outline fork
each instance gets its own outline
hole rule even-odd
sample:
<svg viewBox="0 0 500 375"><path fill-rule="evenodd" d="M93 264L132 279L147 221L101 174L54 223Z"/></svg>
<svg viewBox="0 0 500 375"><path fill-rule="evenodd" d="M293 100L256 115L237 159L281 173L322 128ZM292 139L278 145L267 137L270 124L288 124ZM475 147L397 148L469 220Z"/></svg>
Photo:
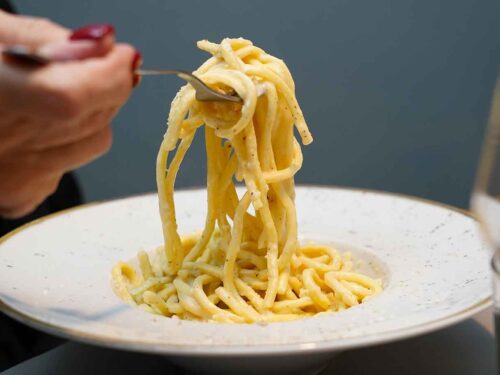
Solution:
<svg viewBox="0 0 500 375"><path fill-rule="evenodd" d="M224 94L213 89L208 86L200 79L191 73L183 70L175 69L140 69L135 71L135 73L141 76L175 75L189 83L194 88L196 93L195 96L198 101L211 101L240 103L242 100L236 93L232 95ZM50 63L50 60L42 56L31 51L24 46L11 46L2 49L1 54L8 58L35 65L46 65Z"/></svg>
<svg viewBox="0 0 500 375"><path fill-rule="evenodd" d="M135 72L142 76L171 75L173 74L186 81L194 88L196 92L195 96L198 101L215 101L242 102L242 100L236 93L232 95L224 94L213 89L208 86L200 79L193 74L184 70L174 69L140 69Z"/></svg>

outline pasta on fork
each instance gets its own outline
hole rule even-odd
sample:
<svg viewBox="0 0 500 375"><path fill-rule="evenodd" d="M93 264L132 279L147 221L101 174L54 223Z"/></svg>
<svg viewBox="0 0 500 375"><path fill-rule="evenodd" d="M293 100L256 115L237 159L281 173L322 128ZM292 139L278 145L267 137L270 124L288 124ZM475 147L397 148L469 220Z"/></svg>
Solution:
<svg viewBox="0 0 500 375"><path fill-rule="evenodd" d="M349 253L342 254L333 248L314 243L300 245L295 204L294 176L303 163L301 147L294 135L295 128L304 146L313 140L295 95L295 85L289 70L283 61L268 54L246 39L225 39L219 44L202 40L197 47L213 55L193 73L211 87L226 93L235 93L241 97L243 103L213 102L200 102L195 99L195 90L189 85L183 86L172 102L166 132L158 153L156 170L160 213L163 229L164 243L151 258L144 250L138 254L140 273L127 263L119 262L112 271L114 287L118 295L130 303L157 314L185 319L234 323L270 322L292 320L321 313L338 311L357 305L382 291L381 282L356 272ZM197 132L204 130L207 161L207 214L203 233L181 237L177 226L174 199L174 184L182 162ZM244 187L244 193L239 195L236 187L240 182Z"/></svg>

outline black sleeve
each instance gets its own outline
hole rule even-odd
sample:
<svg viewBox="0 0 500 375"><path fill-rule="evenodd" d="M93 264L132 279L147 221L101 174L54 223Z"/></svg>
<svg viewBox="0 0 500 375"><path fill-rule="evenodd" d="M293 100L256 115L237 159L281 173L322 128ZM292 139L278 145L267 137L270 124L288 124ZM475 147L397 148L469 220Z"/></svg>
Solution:
<svg viewBox="0 0 500 375"><path fill-rule="evenodd" d="M0 0L0 9L10 13L15 13L15 10L8 0Z"/></svg>
<svg viewBox="0 0 500 375"><path fill-rule="evenodd" d="M0 237L22 225L52 213L82 204L83 200L82 194L76 179L72 173L68 173L63 176L55 193L51 195L33 212L19 219L5 219L0 217Z"/></svg>

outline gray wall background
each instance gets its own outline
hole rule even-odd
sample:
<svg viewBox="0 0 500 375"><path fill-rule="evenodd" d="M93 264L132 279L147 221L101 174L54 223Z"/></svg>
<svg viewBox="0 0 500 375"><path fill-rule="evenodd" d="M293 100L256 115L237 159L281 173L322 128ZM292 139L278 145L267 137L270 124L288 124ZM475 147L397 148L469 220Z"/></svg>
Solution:
<svg viewBox="0 0 500 375"><path fill-rule="evenodd" d="M194 47L197 40L207 38L216 42L226 36L249 38L264 49L286 61L295 77L299 101L316 141L304 150L306 163L296 179L302 183L345 185L386 190L421 196L461 206L467 205L488 112L491 93L500 60L500 0L398 0L323 0L319 1L223 0L153 0L63 1L17 0L15 4L20 12L50 18L71 28L93 22L111 22L116 26L118 39L134 44L142 51L145 66L193 69L207 57ZM115 121L115 139L112 151L100 160L77 171L88 201L155 190L154 162L171 100L181 83L175 78L145 79ZM198 138L185 163L177 186L201 185L205 184L202 136Z"/></svg>

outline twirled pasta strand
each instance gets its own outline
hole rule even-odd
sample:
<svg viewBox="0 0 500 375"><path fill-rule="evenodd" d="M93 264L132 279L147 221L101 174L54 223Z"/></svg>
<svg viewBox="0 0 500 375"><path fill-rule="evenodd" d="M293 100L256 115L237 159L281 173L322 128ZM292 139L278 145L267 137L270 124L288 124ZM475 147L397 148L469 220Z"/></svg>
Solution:
<svg viewBox="0 0 500 375"><path fill-rule="evenodd" d="M242 98L242 104L228 103L202 103L195 100L194 90L190 85L183 86L172 102L167 130L159 150L156 167L160 213L165 241L152 263L145 251L138 254L142 277L125 263L116 264L112 274L116 292L128 302L154 313L182 318L236 323L271 322L295 319L322 312L337 311L356 305L381 291L381 281L353 272L349 254L341 254L331 247L313 244L299 247L295 206L294 176L303 164L301 148L294 136L294 127L305 145L313 141L294 93L295 87L291 74L283 61L267 54L246 39L223 39L220 45L202 40L197 46L213 55L195 73L210 86L226 92L234 92ZM197 132L204 125L207 160L207 213L203 233L182 238L178 233L173 195L175 180L181 164ZM246 192L239 198L235 185L238 180L244 183ZM169 156L174 149L175 153L169 162Z"/></svg>

